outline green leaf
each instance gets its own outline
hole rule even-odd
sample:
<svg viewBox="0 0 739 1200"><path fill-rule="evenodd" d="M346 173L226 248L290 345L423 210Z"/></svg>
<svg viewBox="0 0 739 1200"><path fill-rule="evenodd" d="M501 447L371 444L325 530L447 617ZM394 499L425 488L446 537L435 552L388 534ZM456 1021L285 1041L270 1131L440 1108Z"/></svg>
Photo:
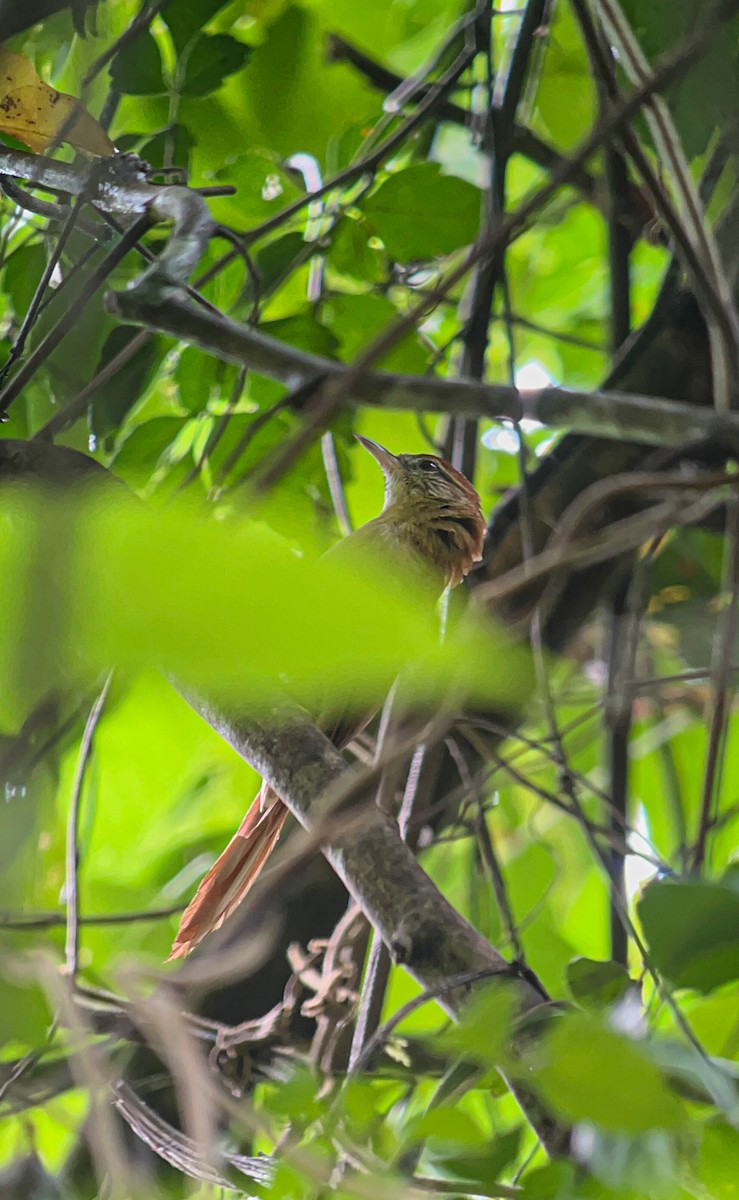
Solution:
<svg viewBox="0 0 739 1200"><path fill-rule="evenodd" d="M446 1173L464 1181L468 1186L461 1190L496 1196L495 1185L499 1182L502 1171L515 1159L521 1144L523 1130L519 1126L507 1133L499 1135L483 1154L464 1153L452 1156L439 1157L434 1156L435 1165Z"/></svg>
<svg viewBox="0 0 739 1200"><path fill-rule="evenodd" d="M172 164L183 169L187 169L192 151L196 143L195 136L187 126L177 122L171 127L160 132L154 137L144 142L139 149L140 156L144 159L155 169L163 166Z"/></svg>
<svg viewBox="0 0 739 1200"><path fill-rule="evenodd" d="M436 164L424 163L409 167L392 175L362 205L369 222L384 243L389 255L400 262L429 259L447 254L474 241L479 230L481 194L473 185L457 177L443 175Z"/></svg>
<svg viewBox="0 0 739 1200"><path fill-rule="evenodd" d="M718 882L691 879L675 880L666 879L654 882L647 887L638 905L639 915L654 964L675 986L695 988L705 993L729 981L739 978L739 893L734 887Z"/></svg>
<svg viewBox="0 0 739 1200"><path fill-rule="evenodd" d="M705 1194L713 1200L736 1200L739 1195L739 1133L737 1129L718 1121L711 1121L704 1128L701 1143L697 1173L700 1181L705 1189Z"/></svg>
<svg viewBox="0 0 739 1200"><path fill-rule="evenodd" d="M126 439L111 462L111 468L116 475L123 479L133 488L144 487L150 480L167 448L172 445L183 429L186 418L173 416L154 418L137 426Z"/></svg>
<svg viewBox="0 0 739 1200"><path fill-rule="evenodd" d="M215 170L213 176L214 180L237 187L237 196L214 199L210 202L214 213L218 218L237 227L266 220L303 194L292 175L283 169L281 156L262 150L250 149L242 155ZM254 257L259 257L276 243L272 242ZM299 233L284 235L296 239L304 240Z"/></svg>
<svg viewBox="0 0 739 1200"><path fill-rule="evenodd" d="M303 350L326 357L335 358L338 347L338 340L328 328L309 314L302 314L264 323L259 327L263 333Z"/></svg>
<svg viewBox="0 0 739 1200"><path fill-rule="evenodd" d="M576 1168L574 1163L562 1161L557 1161L532 1171L525 1176L519 1200L570 1200L574 1191L576 1175Z"/></svg>
<svg viewBox="0 0 739 1200"><path fill-rule="evenodd" d="M314 708L340 697L345 705L348 690L360 710L381 700L401 666L408 666L406 689L417 703L448 689L450 670L459 671L470 696L519 704L530 688L529 658L488 622L482 628L471 615L440 645L436 612L425 585L405 575L401 562L388 573L386 550L360 541L344 552L316 560L315 540L306 524L300 532L293 502L292 538L303 554L298 556L268 527L269 508L260 509L260 520L225 522L196 518L187 502L152 511L108 486L100 498L87 488L77 503L64 503L64 537L58 528L62 515L49 497L8 492L3 512L7 520L0 546L0 578L15 581L5 594L7 620L0 625L0 661L7 663L7 694L26 700L70 674L74 680L117 663L126 669L155 666L226 698L237 693L244 706L275 705L272 692L289 668L291 695ZM33 622L26 620L26 587L39 604ZM39 551L32 554L28 540L39 537ZM69 544L80 569L70 570ZM43 571L43 582L29 576L37 567ZM51 616L64 611L64 623ZM274 499L279 520L281 498ZM314 508L305 515L315 523Z"/></svg>
<svg viewBox="0 0 739 1200"><path fill-rule="evenodd" d="M572 9L566 5L558 5L554 11L554 18L547 34L543 65L536 92L535 120L537 125L542 125L546 136L565 149L570 149L587 133L595 116L596 94L588 59Z"/></svg>
<svg viewBox="0 0 739 1200"><path fill-rule="evenodd" d="M567 967L567 981L572 997L586 1007L595 1008L607 1007L621 998L626 992L631 984L628 973L621 963L610 961L596 961L582 956L571 961Z"/></svg>
<svg viewBox="0 0 739 1200"><path fill-rule="evenodd" d="M212 357L203 353L197 346L188 346L181 351L174 375L177 386L179 400L183 407L193 414L201 412L207 407L215 381L216 373L216 362Z"/></svg>
<svg viewBox="0 0 739 1200"><path fill-rule="evenodd" d="M304 255L306 251L306 243L302 235L293 232L276 239L265 246L253 259L258 279L258 289L250 274L248 277L245 292L250 299L257 299L273 290L289 273L299 255Z"/></svg>
<svg viewBox="0 0 739 1200"><path fill-rule="evenodd" d="M588 1169L588 1178L594 1177L602 1182L604 1189L592 1192L586 1187L576 1194L584 1197L601 1196L606 1200L691 1200L694 1192L682 1193L675 1188L675 1181L679 1166L680 1134L662 1129L654 1129L640 1135L628 1138L598 1129L589 1129L580 1144L579 1158Z"/></svg>
<svg viewBox="0 0 739 1200"><path fill-rule="evenodd" d="M500 1065L503 1049L508 1039L516 1008L515 990L508 984L504 982L479 986L465 1007L458 1023L441 1035L437 1041L447 1053L455 1053L468 1060L490 1068L496 1068Z"/></svg>
<svg viewBox="0 0 739 1200"><path fill-rule="evenodd" d="M10 298L16 318L22 320L30 304L39 281L47 263L47 254L43 242L35 240L30 244L26 243L18 248L7 258L3 273L3 289Z"/></svg>
<svg viewBox="0 0 739 1200"><path fill-rule="evenodd" d="M737 70L737 56L739 45L739 26L735 20L722 22L721 35L711 39L703 46L700 57L690 70L666 91L665 96L686 153L691 158L704 152L711 136L732 121L739 101L739 74ZM635 0L623 0L623 9L646 55L652 60L683 41L693 28L702 11L701 0L682 0L678 5L669 0L651 0L648 5Z"/></svg>
<svg viewBox="0 0 739 1200"><path fill-rule="evenodd" d="M343 134L347 131L374 122L380 114L380 97L361 78L356 70L342 63L326 68L326 31L315 13L295 4L290 4L269 27L263 42L255 48L248 69L242 76L243 86L235 113L241 146L262 146L286 158L298 150L315 155L326 172L339 169L347 163ZM354 153L357 147L355 138L348 153ZM341 142L341 157L335 157Z"/></svg>
<svg viewBox="0 0 739 1200"><path fill-rule="evenodd" d="M184 77L180 82L180 89L183 94L191 96L204 96L217 90L226 77L240 70L247 62L252 50L242 42L223 34L211 35L202 35L188 54Z"/></svg>
<svg viewBox="0 0 739 1200"><path fill-rule="evenodd" d="M166 91L162 70L162 62L158 45L149 31L145 30L133 42L123 46L113 59L110 69L111 80L118 91L132 95L160 94Z"/></svg>
<svg viewBox="0 0 739 1200"><path fill-rule="evenodd" d="M607 1131L634 1134L655 1128L674 1127L683 1121L683 1111L675 1096L671 1094L662 1074L639 1043L617 1034L601 1024L594 1017L584 1014L569 1014L557 1018L551 1030L529 1055L530 1074L525 1077L538 1091L547 1105L560 1117L570 1122L590 1121Z"/></svg>
<svg viewBox="0 0 739 1200"><path fill-rule="evenodd" d="M404 1097L408 1089L406 1084L393 1080L374 1079L367 1077L348 1077L341 1091L340 1103L343 1113L355 1133L365 1132L384 1118L395 1104Z"/></svg>
<svg viewBox="0 0 739 1200"><path fill-rule="evenodd" d="M281 1081L278 1087L264 1086L264 1106L271 1113L277 1116L299 1121L311 1121L321 1114L321 1102L317 1095L319 1088L319 1082L314 1074L305 1067L297 1067L289 1078Z"/></svg>
<svg viewBox="0 0 739 1200"><path fill-rule="evenodd" d="M331 243L328 258L330 264L338 273L367 282L379 282L388 276L387 256L378 244L370 245L372 230L368 222L346 214L338 223L331 236Z"/></svg>
<svg viewBox="0 0 739 1200"><path fill-rule="evenodd" d="M452 1146L480 1147L484 1140L480 1128L468 1114L458 1109L443 1106L431 1109L420 1116L411 1120L403 1130L405 1145L422 1143L428 1140L437 1145Z"/></svg>
<svg viewBox="0 0 739 1200"><path fill-rule="evenodd" d="M5 971L0 977L0 1045L18 1041L34 1046L42 1045L52 1019L46 998L38 985L19 981L14 978L13 965L21 962L20 958L14 960L9 952L8 942L4 942L1 955Z"/></svg>
<svg viewBox="0 0 739 1200"><path fill-rule="evenodd" d="M163 352L164 341L152 335L92 399L92 431L96 437L103 438L116 431L132 407L140 400L145 389L158 369ZM96 369L98 372L139 335L135 332L121 327L113 330L105 340Z"/></svg>
<svg viewBox="0 0 739 1200"><path fill-rule="evenodd" d="M203 27L227 2L227 0L196 0L188 3L171 3L166 6L162 16L171 33L173 41L177 49L181 51L193 37L200 34Z"/></svg>
<svg viewBox="0 0 739 1200"><path fill-rule="evenodd" d="M394 305L383 296L372 294L351 295L338 294L331 297L322 308L323 319L339 340L341 347L341 356L345 362L351 362L379 335L397 321L400 315ZM383 370L422 374L429 364L430 353L420 343L416 331L411 331L377 361L377 367Z"/></svg>

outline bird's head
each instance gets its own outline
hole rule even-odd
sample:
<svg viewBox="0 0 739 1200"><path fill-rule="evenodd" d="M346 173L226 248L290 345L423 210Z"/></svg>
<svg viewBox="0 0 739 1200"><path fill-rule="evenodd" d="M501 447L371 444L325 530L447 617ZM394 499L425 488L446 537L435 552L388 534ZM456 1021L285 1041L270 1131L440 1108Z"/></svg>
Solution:
<svg viewBox="0 0 739 1200"><path fill-rule="evenodd" d="M472 484L463 474L442 458L429 454L405 454L395 455L379 444L361 435L356 435L359 442L377 461L382 469L385 481L385 495L384 514L388 515L392 513L423 526L436 527L441 538L445 529L459 534L460 550L462 545L471 562L480 560L485 530L485 523L478 494Z"/></svg>

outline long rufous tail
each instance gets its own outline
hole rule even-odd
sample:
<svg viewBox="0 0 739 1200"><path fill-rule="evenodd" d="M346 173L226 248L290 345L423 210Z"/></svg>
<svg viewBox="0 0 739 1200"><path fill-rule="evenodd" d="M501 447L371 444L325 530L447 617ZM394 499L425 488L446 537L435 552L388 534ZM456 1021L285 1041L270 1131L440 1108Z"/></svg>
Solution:
<svg viewBox="0 0 739 1200"><path fill-rule="evenodd" d="M236 833L201 882L195 896L185 910L168 960L184 957L206 936L220 927L226 919L238 906L256 881L279 838L286 819L288 810L268 786L264 783Z"/></svg>

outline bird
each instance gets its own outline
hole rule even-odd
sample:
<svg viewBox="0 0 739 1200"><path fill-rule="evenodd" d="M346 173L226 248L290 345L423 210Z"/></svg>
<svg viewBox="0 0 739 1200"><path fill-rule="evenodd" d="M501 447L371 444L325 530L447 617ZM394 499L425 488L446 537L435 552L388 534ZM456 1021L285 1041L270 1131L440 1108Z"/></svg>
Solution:
<svg viewBox="0 0 739 1200"><path fill-rule="evenodd" d="M481 560L486 526L479 496L471 482L450 463L433 454L395 454L363 435L356 435L358 442L378 461L384 476L385 494L382 512L328 551L329 555L343 555L350 566L352 553L374 554L379 568L390 573L394 562L411 568L427 583L431 603L435 603L446 588L460 584L476 562ZM185 910L168 960L183 958L209 934L217 930L238 907L256 881L280 837L289 810L265 780L236 833L201 882L195 896ZM374 713L366 713L366 701L363 711L325 714L319 724L338 748L343 749L367 724Z"/></svg>

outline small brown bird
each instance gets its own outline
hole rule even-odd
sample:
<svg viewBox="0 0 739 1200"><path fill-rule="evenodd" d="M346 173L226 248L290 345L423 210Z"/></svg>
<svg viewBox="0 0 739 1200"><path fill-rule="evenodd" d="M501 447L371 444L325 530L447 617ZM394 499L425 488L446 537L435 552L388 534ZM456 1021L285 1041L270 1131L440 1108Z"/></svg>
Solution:
<svg viewBox="0 0 739 1200"><path fill-rule="evenodd" d="M344 540L331 553L345 554L357 548L383 555L383 561L400 561L419 570L431 583L435 600L447 586L458 585L481 556L485 527L479 497L471 483L449 463L431 454L394 455L373 441L358 435L358 440L381 465L385 480L385 500L382 513ZM280 835L289 811L265 781L233 838L202 881L195 896L184 912L170 958L184 957L237 908L255 882ZM373 714L355 713L336 721L335 714L320 722L323 729L339 749L345 747L366 725Z"/></svg>

